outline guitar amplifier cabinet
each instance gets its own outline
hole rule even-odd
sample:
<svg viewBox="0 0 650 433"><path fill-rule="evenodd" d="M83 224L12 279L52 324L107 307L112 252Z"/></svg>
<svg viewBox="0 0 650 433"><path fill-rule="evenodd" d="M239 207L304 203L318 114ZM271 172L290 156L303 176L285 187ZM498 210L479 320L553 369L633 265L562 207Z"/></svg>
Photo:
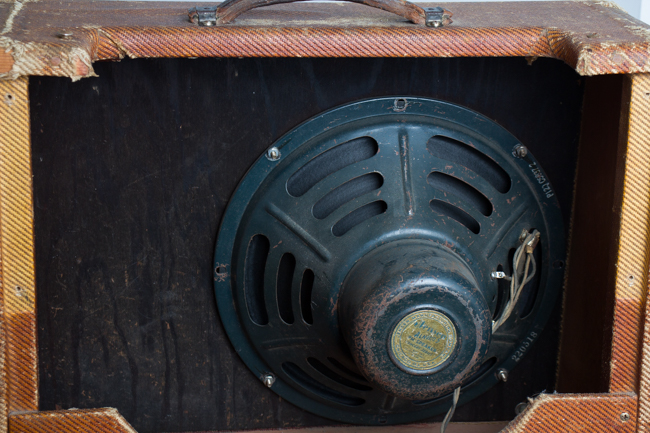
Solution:
<svg viewBox="0 0 650 433"><path fill-rule="evenodd" d="M400 0L275 4L283 1L230 0L220 5L158 2L24 0L0 2L0 401L0 432L169 432L297 429L304 432L445 430L449 432L646 432L650 426L650 345L647 298L650 239L650 28L607 1L412 4Z"/></svg>

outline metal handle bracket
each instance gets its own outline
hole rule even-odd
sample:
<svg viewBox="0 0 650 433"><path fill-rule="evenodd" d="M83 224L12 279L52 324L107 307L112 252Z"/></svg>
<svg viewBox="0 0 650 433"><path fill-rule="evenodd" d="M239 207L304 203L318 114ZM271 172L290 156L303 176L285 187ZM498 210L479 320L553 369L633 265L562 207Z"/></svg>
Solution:
<svg viewBox="0 0 650 433"><path fill-rule="evenodd" d="M205 7L200 7L198 6L193 8L189 9L188 13L191 22L199 25L200 26L213 26L217 24L217 6Z"/></svg>

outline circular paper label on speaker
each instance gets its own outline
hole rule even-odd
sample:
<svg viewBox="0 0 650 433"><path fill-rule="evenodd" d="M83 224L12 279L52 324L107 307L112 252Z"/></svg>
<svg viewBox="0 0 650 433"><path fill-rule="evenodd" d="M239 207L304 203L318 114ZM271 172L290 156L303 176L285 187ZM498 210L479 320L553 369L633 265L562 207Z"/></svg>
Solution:
<svg viewBox="0 0 650 433"><path fill-rule="evenodd" d="M424 371L432 370L445 362L453 353L457 343L457 334L455 326L447 316L435 310L420 310L409 314L399 321L390 338L390 345L394 360L400 366L409 370Z"/></svg>

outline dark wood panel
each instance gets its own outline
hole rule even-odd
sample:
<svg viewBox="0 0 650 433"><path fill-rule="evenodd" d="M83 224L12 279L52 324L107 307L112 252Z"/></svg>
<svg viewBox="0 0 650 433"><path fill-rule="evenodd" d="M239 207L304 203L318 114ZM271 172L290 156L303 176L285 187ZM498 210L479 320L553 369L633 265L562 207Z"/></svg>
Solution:
<svg viewBox="0 0 650 433"><path fill-rule="evenodd" d="M574 204L574 220L567 283L572 290L566 292L564 303L565 312L558 376L558 387L561 392L607 392L609 387L609 364L611 359L612 325L614 310L614 291L616 274L615 259L617 254L620 225L622 178L626 145L630 89L629 79L621 74L588 78L585 88L583 120L579 152L579 164L576 182L576 198Z"/></svg>
<svg viewBox="0 0 650 433"><path fill-rule="evenodd" d="M262 386L234 353L217 317L211 278L213 250L220 217L236 185L256 158L279 136L312 116L343 103L374 96L405 95L433 97L464 105L498 121L531 149L555 186L567 223L571 205L582 92L581 78L559 61L540 59L529 66L524 59L265 59L129 60L95 65L99 77L74 83L60 78L32 78L30 82L33 138L41 409L113 406L140 432L264 428L334 424L293 407ZM514 417L514 406L528 396L554 387L559 311L532 351L510 375L510 380L458 410L455 420L504 420Z"/></svg>

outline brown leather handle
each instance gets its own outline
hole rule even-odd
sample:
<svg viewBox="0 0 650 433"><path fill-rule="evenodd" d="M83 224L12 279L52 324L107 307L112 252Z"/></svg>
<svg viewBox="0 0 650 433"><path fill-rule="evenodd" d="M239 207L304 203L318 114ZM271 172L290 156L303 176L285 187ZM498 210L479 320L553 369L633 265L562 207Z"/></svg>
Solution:
<svg viewBox="0 0 650 433"><path fill-rule="evenodd" d="M441 8L430 8L424 9L416 5L405 0L344 0L378 8L401 16L416 24L437 27L451 23L451 13ZM226 0L216 8L216 24L228 24L235 20L236 17L252 9L265 6L284 3L289 3L302 0ZM190 10L190 19L194 22L195 15Z"/></svg>

